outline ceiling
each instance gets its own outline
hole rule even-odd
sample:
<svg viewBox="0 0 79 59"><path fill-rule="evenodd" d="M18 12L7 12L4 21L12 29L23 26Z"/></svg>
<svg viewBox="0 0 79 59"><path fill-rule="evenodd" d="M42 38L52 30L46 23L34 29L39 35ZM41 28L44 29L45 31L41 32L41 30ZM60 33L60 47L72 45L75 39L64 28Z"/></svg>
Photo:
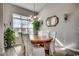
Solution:
<svg viewBox="0 0 79 59"><path fill-rule="evenodd" d="M14 5L24 8L29 10L34 11L34 3L11 3ZM46 3L35 3L35 12L40 12L46 5Z"/></svg>

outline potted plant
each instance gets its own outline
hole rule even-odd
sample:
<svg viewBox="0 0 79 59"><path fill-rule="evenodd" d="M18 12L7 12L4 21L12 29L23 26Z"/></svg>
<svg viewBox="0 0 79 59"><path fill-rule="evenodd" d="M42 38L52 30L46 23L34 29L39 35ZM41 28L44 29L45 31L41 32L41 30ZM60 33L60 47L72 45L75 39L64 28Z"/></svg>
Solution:
<svg viewBox="0 0 79 59"><path fill-rule="evenodd" d="M35 36L36 35L38 35L38 30L39 30L41 26L41 22L37 20L34 20L32 24L33 26Z"/></svg>
<svg viewBox="0 0 79 59"><path fill-rule="evenodd" d="M4 44L6 48L8 48L12 47L15 43L15 33L11 28L7 28L5 32L4 33Z"/></svg>

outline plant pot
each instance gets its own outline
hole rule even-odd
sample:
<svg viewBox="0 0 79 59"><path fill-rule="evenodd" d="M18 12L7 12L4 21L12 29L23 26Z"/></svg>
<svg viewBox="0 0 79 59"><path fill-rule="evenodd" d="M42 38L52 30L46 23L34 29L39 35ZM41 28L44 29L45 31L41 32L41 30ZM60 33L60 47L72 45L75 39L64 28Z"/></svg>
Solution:
<svg viewBox="0 0 79 59"><path fill-rule="evenodd" d="M34 35L38 35L38 31L36 30L32 31L34 32Z"/></svg>

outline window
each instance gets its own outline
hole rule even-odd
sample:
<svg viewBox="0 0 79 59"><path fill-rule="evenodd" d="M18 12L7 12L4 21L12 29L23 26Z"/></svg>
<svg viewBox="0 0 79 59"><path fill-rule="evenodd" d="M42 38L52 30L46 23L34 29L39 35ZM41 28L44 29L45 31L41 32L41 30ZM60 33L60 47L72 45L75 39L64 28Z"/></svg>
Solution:
<svg viewBox="0 0 79 59"><path fill-rule="evenodd" d="M27 16L17 15L19 14L13 14L13 28L15 32L27 34L30 33L28 34L32 34L33 30L32 23L32 21L29 21Z"/></svg>

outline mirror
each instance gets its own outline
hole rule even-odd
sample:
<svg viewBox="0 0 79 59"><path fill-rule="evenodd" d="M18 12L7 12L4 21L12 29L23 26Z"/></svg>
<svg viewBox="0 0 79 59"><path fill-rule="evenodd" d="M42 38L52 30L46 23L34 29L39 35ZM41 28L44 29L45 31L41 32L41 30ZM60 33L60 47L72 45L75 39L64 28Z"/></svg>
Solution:
<svg viewBox="0 0 79 59"><path fill-rule="evenodd" d="M59 22L59 20L57 16L50 16L52 17L48 17L46 21L46 25L49 27L56 26Z"/></svg>

